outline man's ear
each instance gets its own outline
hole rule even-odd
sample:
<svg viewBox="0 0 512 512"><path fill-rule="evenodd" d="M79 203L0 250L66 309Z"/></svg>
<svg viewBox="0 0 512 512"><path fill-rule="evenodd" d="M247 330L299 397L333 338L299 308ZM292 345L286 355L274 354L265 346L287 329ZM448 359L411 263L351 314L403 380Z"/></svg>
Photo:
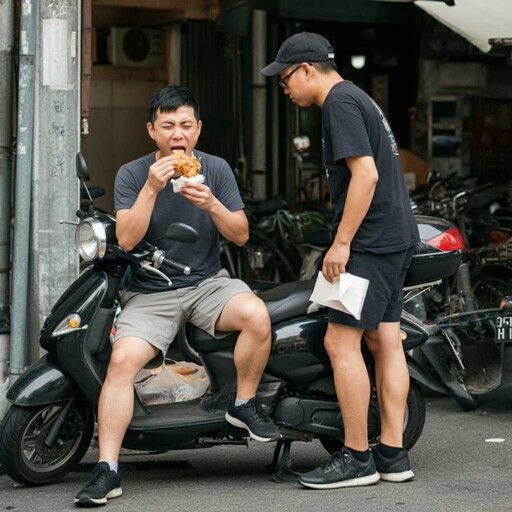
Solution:
<svg viewBox="0 0 512 512"><path fill-rule="evenodd" d="M155 140L154 129L154 127L152 123L148 122L147 123L146 125L149 136L154 140Z"/></svg>
<svg viewBox="0 0 512 512"><path fill-rule="evenodd" d="M305 74L306 80L310 80L312 77L314 70L313 65L312 67L309 63L305 63L304 62L303 67Z"/></svg>
<svg viewBox="0 0 512 512"><path fill-rule="evenodd" d="M198 122L198 136L200 135L202 127L202 122L200 119Z"/></svg>

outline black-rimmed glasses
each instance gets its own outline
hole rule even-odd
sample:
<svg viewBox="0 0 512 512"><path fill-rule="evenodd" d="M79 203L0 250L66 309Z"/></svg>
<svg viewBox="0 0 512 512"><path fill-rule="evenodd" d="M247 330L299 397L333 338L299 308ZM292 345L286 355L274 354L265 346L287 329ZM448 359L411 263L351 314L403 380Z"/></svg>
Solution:
<svg viewBox="0 0 512 512"><path fill-rule="evenodd" d="M302 64L301 64L298 66L285 76L281 79L278 82L279 86L281 86L284 90L287 86L286 81L300 68L302 67Z"/></svg>

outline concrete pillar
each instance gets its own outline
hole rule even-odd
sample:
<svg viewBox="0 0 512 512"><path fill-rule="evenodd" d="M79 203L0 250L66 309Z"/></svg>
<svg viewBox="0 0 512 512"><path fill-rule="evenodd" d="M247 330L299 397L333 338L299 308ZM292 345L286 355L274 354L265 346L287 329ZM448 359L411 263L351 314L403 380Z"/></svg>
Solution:
<svg viewBox="0 0 512 512"><path fill-rule="evenodd" d="M76 220L75 213L79 206L79 184L75 170L75 156L80 147L80 78L81 60L80 56L81 4L80 0L40 0L38 4L38 39L36 69L34 152L30 262L29 340L28 363L39 355L38 339L39 331L52 306L77 276L79 267L73 227L59 224L59 219Z"/></svg>

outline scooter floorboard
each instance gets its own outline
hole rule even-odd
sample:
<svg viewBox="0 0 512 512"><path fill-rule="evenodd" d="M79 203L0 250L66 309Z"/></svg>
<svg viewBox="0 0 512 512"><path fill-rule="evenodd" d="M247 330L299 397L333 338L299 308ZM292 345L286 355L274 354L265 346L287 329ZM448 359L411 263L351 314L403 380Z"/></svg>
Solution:
<svg viewBox="0 0 512 512"><path fill-rule="evenodd" d="M221 426L229 426L225 420L225 411L213 410L206 410L201 399L189 401L158 405L145 406L150 413L144 416L134 417L131 422L129 428L137 430L140 429L165 428L179 428L189 425L214 424L218 423Z"/></svg>

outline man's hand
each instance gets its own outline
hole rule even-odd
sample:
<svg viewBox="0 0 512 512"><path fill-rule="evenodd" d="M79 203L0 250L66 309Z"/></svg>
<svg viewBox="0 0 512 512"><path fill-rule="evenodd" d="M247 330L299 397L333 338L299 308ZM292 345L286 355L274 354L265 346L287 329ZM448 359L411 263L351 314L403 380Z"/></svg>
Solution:
<svg viewBox="0 0 512 512"><path fill-rule="evenodd" d="M156 161L149 169L148 177L146 183L149 188L156 194L165 188L169 180L174 174L174 167L175 157L171 155L162 158Z"/></svg>
<svg viewBox="0 0 512 512"><path fill-rule="evenodd" d="M218 201L214 196L211 191L209 187L203 184L191 182L187 182L181 189L181 195L193 203L199 208L203 210L208 211L212 209L212 208Z"/></svg>
<svg viewBox="0 0 512 512"><path fill-rule="evenodd" d="M348 261L350 254L350 245L342 244L335 241L327 253L323 261L322 272L324 277L332 284L333 279L339 277L340 274L345 273L345 267Z"/></svg>

